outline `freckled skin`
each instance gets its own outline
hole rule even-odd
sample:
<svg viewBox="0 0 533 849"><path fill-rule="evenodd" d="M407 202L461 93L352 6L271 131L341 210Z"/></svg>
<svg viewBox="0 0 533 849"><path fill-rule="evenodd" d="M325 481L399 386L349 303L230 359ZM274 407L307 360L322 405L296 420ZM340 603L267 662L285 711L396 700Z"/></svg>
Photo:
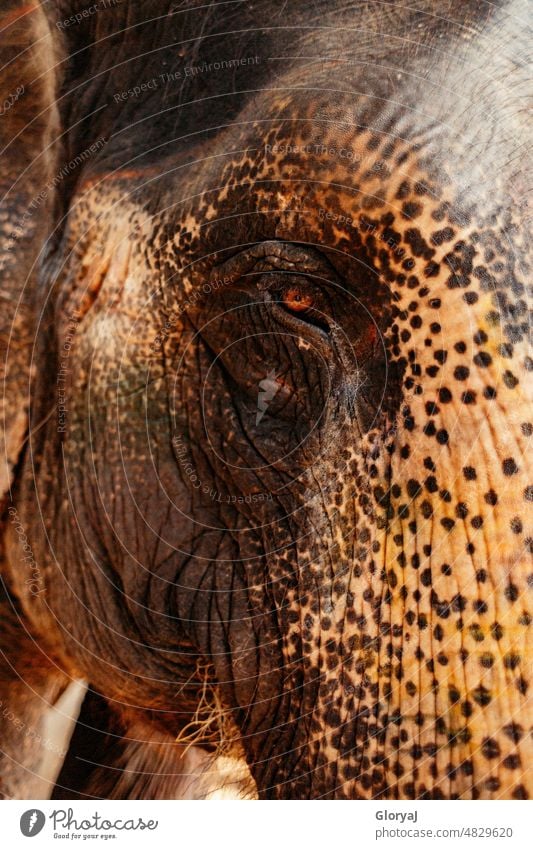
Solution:
<svg viewBox="0 0 533 849"><path fill-rule="evenodd" d="M60 669L86 678L121 720L121 734L171 741L193 722L198 747L211 751L219 745L247 762L261 798L530 798L531 710L529 705L532 469L529 461L531 365L527 336L529 262L523 199L527 178L515 158L526 133L518 107L523 77L511 62L518 51L520 3L492 13L462 2L445 21L398 6L392 24L364 4L338 29L290 36L284 64L258 68L254 92L224 106L215 132L202 133L203 112L163 135L161 149L130 161L141 139L122 125L74 186L68 219L40 272L50 291L35 350L54 376L71 334L66 381L69 409L64 431L49 417L51 384L37 379L32 392L32 437L15 482L14 500L41 568L45 594L30 596L16 562L16 537L6 525L7 570L12 590ZM390 36L385 54L379 32L409 32L422 23L420 50ZM206 677L217 695L214 709L196 714ZM266 377L273 392L258 424L258 386ZM143 787L114 789L100 777L104 795L142 795ZM366 33L351 63L351 26ZM493 66L478 64L481 43ZM310 47L321 63L302 62ZM122 769L128 748L114 757ZM259 9L255 27L267 26ZM325 23L340 24L333 10Z"/></svg>

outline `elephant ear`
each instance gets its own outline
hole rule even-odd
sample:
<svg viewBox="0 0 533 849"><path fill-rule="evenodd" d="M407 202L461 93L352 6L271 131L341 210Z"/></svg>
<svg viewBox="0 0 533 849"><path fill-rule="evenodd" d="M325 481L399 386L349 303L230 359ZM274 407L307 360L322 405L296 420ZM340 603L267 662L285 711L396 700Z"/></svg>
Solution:
<svg viewBox="0 0 533 849"><path fill-rule="evenodd" d="M0 499L4 500L13 481L14 472L27 432L29 398L28 393L32 344L35 330L36 288L41 256L52 227L54 198L52 189L59 135L58 111L55 103L59 61L59 39L40 3L27 4L24 0L3 0L0 12L0 364Z"/></svg>

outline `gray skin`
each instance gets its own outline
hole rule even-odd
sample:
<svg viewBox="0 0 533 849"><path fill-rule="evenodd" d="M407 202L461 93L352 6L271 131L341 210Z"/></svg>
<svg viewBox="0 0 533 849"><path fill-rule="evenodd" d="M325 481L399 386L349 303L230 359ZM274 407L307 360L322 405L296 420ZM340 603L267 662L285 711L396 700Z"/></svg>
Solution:
<svg viewBox="0 0 533 849"><path fill-rule="evenodd" d="M57 0L22 16L22 4L9 2L0 19L9 26L2 91L26 90L6 113L1 238L5 304L0 330L5 392L4 628L0 699L15 710L24 728L35 728L72 677L91 685L55 795L127 798L199 796L183 775L202 772L216 753L245 761L261 798L528 798L531 726L528 588L531 581L531 360L527 346L528 308L526 3L325 3L187 5L125 2L75 22L70 2ZM43 746L2 716L2 790L5 796L35 797Z"/></svg>

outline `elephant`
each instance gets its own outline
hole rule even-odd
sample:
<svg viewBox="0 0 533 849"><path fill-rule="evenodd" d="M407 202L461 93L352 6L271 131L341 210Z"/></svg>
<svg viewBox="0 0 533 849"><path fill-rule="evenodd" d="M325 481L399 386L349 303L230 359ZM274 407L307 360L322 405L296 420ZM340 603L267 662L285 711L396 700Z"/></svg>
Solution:
<svg viewBox="0 0 533 849"><path fill-rule="evenodd" d="M49 793L55 799L213 798L233 791L243 799L528 799L531 793L530 592L532 586L531 355L528 345L530 243L528 232L527 4L521 0L380 3L375 0L209 3L198 0L102 0L81 10L73 0L9 0L2 5L2 113L2 475L1 790L4 798L39 798L47 717L74 682L83 682L85 696Z"/></svg>

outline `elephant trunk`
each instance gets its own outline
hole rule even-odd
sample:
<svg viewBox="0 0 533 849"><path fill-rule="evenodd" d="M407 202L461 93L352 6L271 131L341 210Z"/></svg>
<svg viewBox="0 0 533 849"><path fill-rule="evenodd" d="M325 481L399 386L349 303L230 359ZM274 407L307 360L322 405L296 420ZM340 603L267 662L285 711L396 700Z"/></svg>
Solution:
<svg viewBox="0 0 533 849"><path fill-rule="evenodd" d="M531 742L521 722L527 697L526 636L531 617L526 607L526 592L531 583L528 552L531 546L522 528L523 502L530 497L525 460L512 465L511 483L506 485L512 457L518 455L508 428L494 446L493 421L475 419L479 437L475 447L457 418L453 462L434 464L420 440L414 448L398 437L387 466L389 484L387 488L367 477L366 492L355 501L347 482L338 500L321 498L322 515L327 512L323 533L299 555L290 576L280 570L274 580L270 608L275 611L279 637L275 688L256 688L243 725L244 742L261 795L288 798L525 798L522 772L532 754ZM484 456L492 443L497 465ZM261 641L272 649L272 634Z"/></svg>

